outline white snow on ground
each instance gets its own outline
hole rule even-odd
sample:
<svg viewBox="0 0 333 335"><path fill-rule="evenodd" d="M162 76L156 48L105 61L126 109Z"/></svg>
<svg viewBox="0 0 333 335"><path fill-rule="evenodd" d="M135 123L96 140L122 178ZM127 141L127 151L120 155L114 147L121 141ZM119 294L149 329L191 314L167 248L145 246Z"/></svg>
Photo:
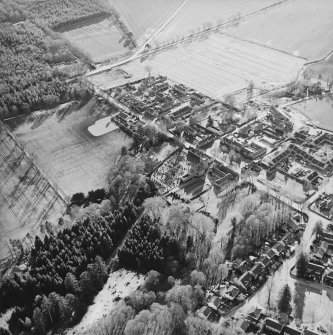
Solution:
<svg viewBox="0 0 333 335"><path fill-rule="evenodd" d="M8 329L8 325L7 323L10 318L12 313L14 310L14 308L12 308L8 310L5 313L1 314L0 315L0 328Z"/></svg>
<svg viewBox="0 0 333 335"><path fill-rule="evenodd" d="M115 308L120 299L114 300L117 298L124 298L129 295L144 283L144 275L122 269L110 274L107 282L95 298L93 304L88 309L80 323L68 331L66 335L72 335L82 330L86 329L94 323L108 314L111 310Z"/></svg>
<svg viewBox="0 0 333 335"><path fill-rule="evenodd" d="M111 121L111 117L109 116L96 121L94 124L88 127L88 131L95 137L103 135L112 131L119 128L118 127L118 126Z"/></svg>

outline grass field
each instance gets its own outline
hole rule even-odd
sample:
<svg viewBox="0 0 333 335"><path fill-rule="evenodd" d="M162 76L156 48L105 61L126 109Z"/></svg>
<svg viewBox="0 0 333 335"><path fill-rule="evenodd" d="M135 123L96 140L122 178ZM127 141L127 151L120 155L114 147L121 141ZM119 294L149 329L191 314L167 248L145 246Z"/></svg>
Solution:
<svg viewBox="0 0 333 335"><path fill-rule="evenodd" d="M94 62L100 62L128 51L123 45L124 42L120 42L122 36L118 28L108 19L104 19L103 21L91 24L68 31L64 32L63 36L90 56Z"/></svg>
<svg viewBox="0 0 333 335"><path fill-rule="evenodd" d="M165 29L158 39L161 42L167 41L175 38L189 35L191 31L196 32L198 28L202 28L204 24L210 23L214 26L221 20L228 23L228 19L236 15L240 15L243 16L254 12L278 2L280 0L253 0L249 1L243 0L189 0L178 15L175 18Z"/></svg>
<svg viewBox="0 0 333 335"><path fill-rule="evenodd" d="M141 77L148 76L145 69L146 65L150 66L153 74L160 74L168 76L173 81L182 83L214 98L222 98L226 94L247 87L252 79L256 86L274 87L291 81L296 78L298 72L304 64L304 60L267 48L219 34L212 34L208 39L197 41L166 51L162 51L142 62L136 61L123 66L124 70L134 76L127 80L118 78L115 83L112 79L112 71L108 81L106 73L102 75L104 84L98 79L99 75L91 77L91 81L97 81L102 87L109 87L129 81L133 81Z"/></svg>
<svg viewBox="0 0 333 335"><path fill-rule="evenodd" d="M333 22L332 18L333 6L333 2L329 0L311 1L313 0L294 0L269 12L254 17L243 23L237 28L228 29L229 32L238 36L283 49L288 51L293 54L302 56L310 60L319 59L325 57L333 48L332 44L333 38Z"/></svg>
<svg viewBox="0 0 333 335"><path fill-rule="evenodd" d="M109 165L118 157L121 147L130 143L130 138L118 129L114 131L99 137L92 136L87 129L92 124L97 120L105 116L98 113L95 99L91 99L85 106L78 110L69 112L67 114L60 117L58 113L51 113L41 121L38 121L36 116L28 118L16 126L12 124L13 131L24 145L28 151L32 153L35 160L42 169L47 177L59 187L65 194L69 196L79 191L84 192L105 186L106 176L109 169Z"/></svg>
<svg viewBox="0 0 333 335"><path fill-rule="evenodd" d="M121 18L126 24L129 29L134 35L139 42L144 42L146 36L155 31L159 25L166 21L177 9L183 2L185 0L110 0L112 5L115 7Z"/></svg>
<svg viewBox="0 0 333 335"><path fill-rule="evenodd" d="M51 221L61 216L66 208L65 201L61 198L57 192L44 177L39 170L25 153L20 145L0 126L0 259L8 255L8 239L24 238L27 233L31 233L34 229L38 229L39 224L47 220Z"/></svg>

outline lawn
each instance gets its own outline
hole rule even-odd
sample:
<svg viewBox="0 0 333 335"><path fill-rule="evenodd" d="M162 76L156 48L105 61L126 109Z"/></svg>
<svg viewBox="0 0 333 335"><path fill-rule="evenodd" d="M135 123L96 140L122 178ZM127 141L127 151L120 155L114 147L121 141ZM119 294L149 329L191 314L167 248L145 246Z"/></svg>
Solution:
<svg viewBox="0 0 333 335"><path fill-rule="evenodd" d="M121 147L129 145L131 141L129 137L118 129L101 136L95 137L89 133L88 127L95 123L95 121L106 116L105 111L101 113L94 98L88 102L88 103L78 110L71 110L66 113L49 113L40 121L41 117L33 116L22 121L16 127L12 124L14 133L24 145L28 152L32 153L36 162L43 170L47 178L53 182L68 196L80 191L84 192L105 186L106 178L110 164L118 157Z"/></svg>
<svg viewBox="0 0 333 335"><path fill-rule="evenodd" d="M122 19L138 41L142 42L162 24L167 21L182 3L185 0L111 0L112 4L120 15L121 20Z"/></svg>
<svg viewBox="0 0 333 335"><path fill-rule="evenodd" d="M310 0L295 0L287 3L273 10L261 15L256 16L243 23L237 28L228 29L229 32L238 36L279 48L287 51L293 54L302 56L310 60L316 60L324 57L332 50L333 30L333 22L332 18L333 6L333 2L329 0L314 1Z"/></svg>
<svg viewBox="0 0 333 335"><path fill-rule="evenodd" d="M189 0L173 21L168 25L160 36L158 40L162 42L189 35L191 31L196 32L198 28L203 28L204 24L210 23L213 26L217 24L220 20L224 22L228 22L228 19L236 15L240 15L243 16L254 12L278 2L280 0L253 0L249 1L241 0Z"/></svg>
<svg viewBox="0 0 333 335"><path fill-rule="evenodd" d="M118 28L108 19L104 19L103 21L98 22L64 32L63 36L76 46L88 54L94 62L101 62L112 57L119 56L119 55L128 51L123 45L124 41L120 42L122 35Z"/></svg>
<svg viewBox="0 0 333 335"><path fill-rule="evenodd" d="M162 51L142 62L136 61L123 66L124 70L133 75L130 81L147 76L146 66L149 65L153 74L161 74L176 82L182 83L199 91L213 98L221 99L226 94L248 87L250 80L258 87L272 88L293 81L304 64L304 60L267 48L251 43L232 38L216 33L203 40L198 40L186 45L182 45L167 51ZM113 81L107 82L104 74L105 88L116 86ZM89 79L101 84L97 75ZM118 80L117 86L129 80Z"/></svg>

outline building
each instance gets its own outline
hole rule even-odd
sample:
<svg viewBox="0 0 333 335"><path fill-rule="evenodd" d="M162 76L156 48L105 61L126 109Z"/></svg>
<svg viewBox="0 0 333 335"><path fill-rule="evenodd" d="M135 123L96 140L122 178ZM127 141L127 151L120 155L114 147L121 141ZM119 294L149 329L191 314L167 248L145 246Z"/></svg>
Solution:
<svg viewBox="0 0 333 335"><path fill-rule="evenodd" d="M203 319L207 320L211 314L212 313L212 309L211 308L207 306L204 306L202 307L196 312L197 316Z"/></svg>
<svg viewBox="0 0 333 335"><path fill-rule="evenodd" d="M308 262L308 274L313 276L319 281L321 281L322 277L323 274L325 269L324 266L320 265L310 262Z"/></svg>
<svg viewBox="0 0 333 335"><path fill-rule="evenodd" d="M232 285L226 290L225 289L223 296L227 299L231 301L233 301L239 293L241 291L238 288Z"/></svg>
<svg viewBox="0 0 333 335"><path fill-rule="evenodd" d="M284 335L302 335L302 332L299 330L289 326L285 326L283 332Z"/></svg>
<svg viewBox="0 0 333 335"><path fill-rule="evenodd" d="M252 276L255 280L256 279L263 273L264 267L263 268L262 264L259 263L255 265L249 270L249 272Z"/></svg>
<svg viewBox="0 0 333 335"><path fill-rule="evenodd" d="M282 324L276 320L269 318L268 317L265 321L265 324L264 329L269 331L271 335L272 334L277 335L283 334L283 330L284 324Z"/></svg>
<svg viewBox="0 0 333 335"><path fill-rule="evenodd" d="M242 274L239 278L239 280L242 284L244 287L248 288L250 286L252 279L252 274L251 276L250 272L246 271L246 272Z"/></svg>
<svg viewBox="0 0 333 335"><path fill-rule="evenodd" d="M323 279L323 284L329 286L333 287L333 271L332 270L328 271L328 272L324 274Z"/></svg>
<svg viewBox="0 0 333 335"><path fill-rule="evenodd" d="M209 307L215 310L219 309L218 308L222 303L222 302L220 298L220 297L213 295L209 300L208 305L207 303L208 307Z"/></svg>
<svg viewBox="0 0 333 335"><path fill-rule="evenodd" d="M255 307L253 307L252 311L248 313L247 317L251 320L256 321L258 321L260 317L260 316L262 313L262 309Z"/></svg>
<svg viewBox="0 0 333 335"><path fill-rule="evenodd" d="M303 335L320 335L320 334L316 332L311 330L305 329L303 333Z"/></svg>

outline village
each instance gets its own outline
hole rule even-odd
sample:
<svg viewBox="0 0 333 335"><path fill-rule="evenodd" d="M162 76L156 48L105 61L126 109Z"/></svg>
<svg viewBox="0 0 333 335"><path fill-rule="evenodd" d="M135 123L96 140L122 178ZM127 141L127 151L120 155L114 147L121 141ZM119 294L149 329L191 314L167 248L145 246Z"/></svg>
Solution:
<svg viewBox="0 0 333 335"><path fill-rule="evenodd" d="M205 320L218 323L220 318L230 316L265 284L270 275L279 269L286 259L293 258L298 245L301 241L309 219L308 211L331 221L333 213L333 195L322 190L333 173L333 133L303 124L296 124L289 116L284 107L270 104L264 100L252 98L251 88L248 89L248 102L241 108L237 107L232 96L226 97L223 102L208 97L182 84L175 83L161 75L154 77L149 74L146 78L114 88L102 94L103 98L121 107L121 111L112 117L112 121L121 129L132 136L140 127L153 126L170 139L173 146L157 165L148 175L168 202L181 201L216 221L216 206L210 205L217 201L218 195L231 189L239 182L252 185L253 189L270 190L274 197L288 205L292 211L292 216L274 233L274 239L264 244L257 253L257 257L246 258L240 263L228 262L228 277L222 282L207 289L206 298L207 304L196 311L196 315ZM246 332L257 332L262 334L317 335L322 333L305 328L301 329L291 324L293 319L290 315L266 314L264 308L254 307L252 311L238 319L236 327ZM333 248L331 233L325 232L313 244L307 271L306 278L322 285L333 286L333 269L330 259ZM290 276L295 276L294 272L291 269Z"/></svg>

